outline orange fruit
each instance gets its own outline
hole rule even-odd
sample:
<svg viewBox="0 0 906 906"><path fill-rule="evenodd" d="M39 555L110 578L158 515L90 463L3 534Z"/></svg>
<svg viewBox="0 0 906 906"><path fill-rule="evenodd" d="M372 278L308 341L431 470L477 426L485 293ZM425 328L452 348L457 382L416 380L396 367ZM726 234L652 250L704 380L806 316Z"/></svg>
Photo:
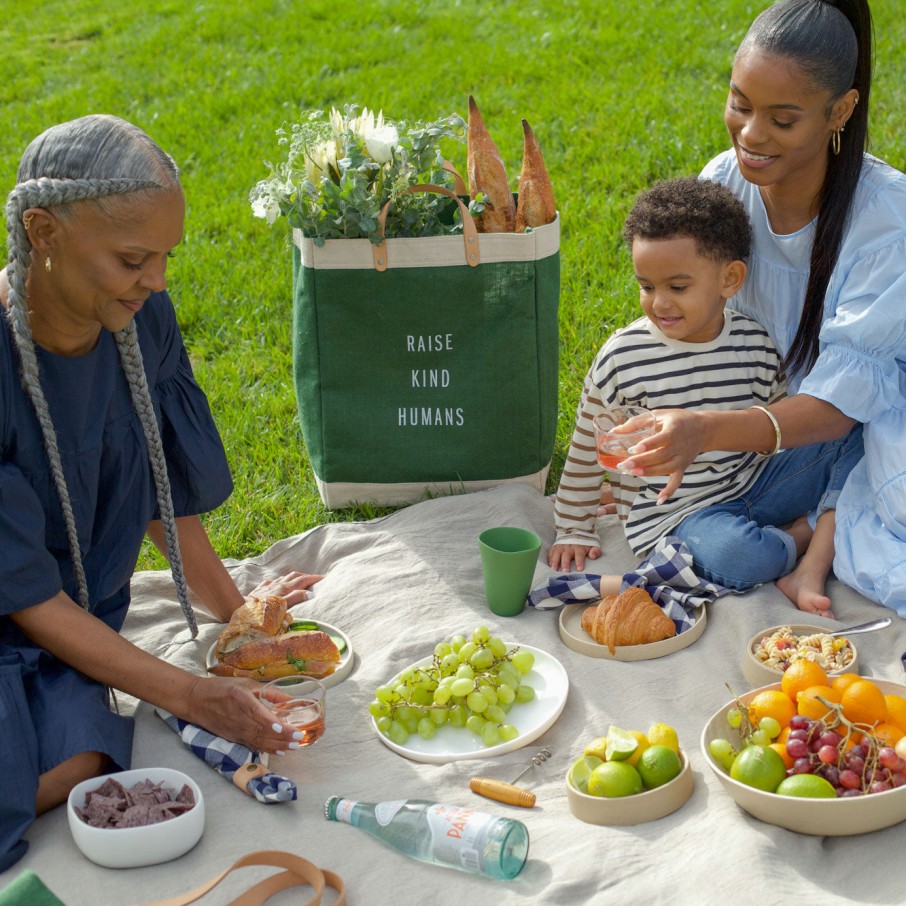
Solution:
<svg viewBox="0 0 906 906"><path fill-rule="evenodd" d="M851 684L861 679L860 675L853 673L844 673L834 678L829 684L831 688L837 691L842 695L842 692Z"/></svg>
<svg viewBox="0 0 906 906"><path fill-rule="evenodd" d="M795 703L798 693L811 686L822 685L828 685L828 678L824 669L818 664L812 661L803 659L794 661L783 674L781 682L782 691Z"/></svg>
<svg viewBox="0 0 906 906"><path fill-rule="evenodd" d="M786 745L778 742L774 742L769 745L769 747L775 750L780 755L788 769L792 768L795 760L787 754Z"/></svg>
<svg viewBox="0 0 906 906"><path fill-rule="evenodd" d="M843 706L844 716L852 722L873 726L886 720L887 716L887 705L884 695L878 687L870 681L865 679L852 683L844 690L840 700Z"/></svg>
<svg viewBox="0 0 906 906"><path fill-rule="evenodd" d="M817 698L821 697L830 702L839 703L841 697L840 693L825 684L809 687L798 694L797 701L797 708L799 714L812 719L823 719L830 709Z"/></svg>
<svg viewBox="0 0 906 906"><path fill-rule="evenodd" d="M757 725L762 718L769 717L775 718L782 728L788 726L791 718L796 714L796 708L791 698L780 690L766 690L756 694L747 704L749 711L749 717L753 724Z"/></svg>
<svg viewBox="0 0 906 906"><path fill-rule="evenodd" d="M902 738L906 735L900 728L891 723L883 722L876 725L874 729L874 735L880 741L892 747Z"/></svg>
<svg viewBox="0 0 906 906"><path fill-rule="evenodd" d="M785 745L789 738L792 729L788 726L781 730L780 734L775 741L778 744Z"/></svg>
<svg viewBox="0 0 906 906"><path fill-rule="evenodd" d="M884 696L888 711L888 721L894 724L906 734L906 698L893 694L888 694Z"/></svg>

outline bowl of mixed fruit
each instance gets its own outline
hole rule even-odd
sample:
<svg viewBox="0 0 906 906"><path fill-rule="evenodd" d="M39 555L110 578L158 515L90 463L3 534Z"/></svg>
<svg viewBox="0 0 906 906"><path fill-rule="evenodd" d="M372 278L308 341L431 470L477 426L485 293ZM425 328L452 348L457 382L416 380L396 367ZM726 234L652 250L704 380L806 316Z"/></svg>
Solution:
<svg viewBox="0 0 906 906"><path fill-rule="evenodd" d="M741 808L760 820L801 833L821 835L853 835L882 829L906 819L906 686L849 673L832 676L810 660L788 666L780 682L755 689L729 701L706 723L700 740L707 763L726 790Z"/></svg>

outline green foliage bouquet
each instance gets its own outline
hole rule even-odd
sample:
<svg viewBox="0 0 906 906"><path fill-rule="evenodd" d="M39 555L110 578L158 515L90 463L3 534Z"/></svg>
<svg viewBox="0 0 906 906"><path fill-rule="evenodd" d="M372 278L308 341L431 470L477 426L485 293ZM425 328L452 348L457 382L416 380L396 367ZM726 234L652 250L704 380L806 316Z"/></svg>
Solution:
<svg viewBox="0 0 906 906"><path fill-rule="evenodd" d="M386 228L387 237L443 235L462 231L457 214L451 218L449 198L425 193L405 194L408 186L429 182L453 188L453 176L442 168L445 161L440 146L445 138L464 142L465 121L456 113L431 123L392 122L366 108L359 113L358 105L346 105L342 114L334 107L327 116L323 110L304 110L299 122L278 129L279 144L287 148L286 159L276 164L268 163L272 174L254 187L249 195L253 213L272 224L281 215L319 246L328 238L368 238L373 242L380 243L378 216L383 204L391 202Z"/></svg>

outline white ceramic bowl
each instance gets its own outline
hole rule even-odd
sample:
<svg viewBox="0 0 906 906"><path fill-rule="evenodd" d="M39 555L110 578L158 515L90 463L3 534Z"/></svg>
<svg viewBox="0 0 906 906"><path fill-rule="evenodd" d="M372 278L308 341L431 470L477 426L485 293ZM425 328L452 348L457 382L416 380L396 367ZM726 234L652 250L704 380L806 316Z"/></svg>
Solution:
<svg viewBox="0 0 906 906"><path fill-rule="evenodd" d="M759 790L732 779L711 756L708 747L712 739L723 738L736 743L740 737L726 722L727 711L735 705L735 700L727 703L706 723L701 736L701 746L706 761L721 783L737 804L751 815L767 823L805 834L840 836L861 834L889 827L906 819L906 786L885 792L844 799L813 799L784 796ZM873 682L886 694L891 693L906 697L906 686L872 678ZM778 682L740 695L740 699L746 703L760 691L781 689Z"/></svg>
<svg viewBox="0 0 906 906"><path fill-rule="evenodd" d="M683 768L678 776L662 786L633 795L615 798L600 797L581 792L572 785L569 778L572 763L565 779L569 807L574 816L585 822L598 825L625 826L649 822L666 816L680 808L690 798L693 788L693 776L688 759L684 752L680 751Z"/></svg>
<svg viewBox="0 0 906 906"><path fill-rule="evenodd" d="M754 654L755 646L764 638L771 635L785 626L789 626L794 635L800 637L828 631L828 626L822 626L799 624L783 624L760 631L749 639L743 658L743 672L746 679L753 687L779 682L783 671L766 666ZM828 675L834 677L846 672L858 672L858 652L853 640L848 639L854 655L852 661L843 669L828 671Z"/></svg>
<svg viewBox="0 0 906 906"><path fill-rule="evenodd" d="M204 829L205 811L201 789L190 777L176 770L165 768L141 768L92 778L77 785L68 796L67 811L70 829L76 844L86 857L100 865L112 868L129 868L157 864L177 858L190 850L199 840ZM192 790L196 803L193 808L177 816L149 826L130 828L98 828L90 826L74 810L84 806L87 794L101 786L108 777L114 779L127 788L145 779L166 784L173 789L174 797L186 784Z"/></svg>

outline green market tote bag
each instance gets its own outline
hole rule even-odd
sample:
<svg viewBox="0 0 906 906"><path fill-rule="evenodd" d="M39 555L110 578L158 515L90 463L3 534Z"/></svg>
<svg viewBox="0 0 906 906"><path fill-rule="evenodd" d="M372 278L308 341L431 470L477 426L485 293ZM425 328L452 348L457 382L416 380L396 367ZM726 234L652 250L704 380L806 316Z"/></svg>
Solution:
<svg viewBox="0 0 906 906"><path fill-rule="evenodd" d="M367 239L330 239L319 247L295 229L293 247L294 378L302 432L322 500L333 509L360 502L399 506L431 496L486 488L510 481L528 482L543 492L552 455L557 421L559 266L559 219L524 234L478 234L464 204L457 198L465 226L464 235L389 239L376 246ZM437 191L457 197L440 186L413 186L409 191Z"/></svg>

